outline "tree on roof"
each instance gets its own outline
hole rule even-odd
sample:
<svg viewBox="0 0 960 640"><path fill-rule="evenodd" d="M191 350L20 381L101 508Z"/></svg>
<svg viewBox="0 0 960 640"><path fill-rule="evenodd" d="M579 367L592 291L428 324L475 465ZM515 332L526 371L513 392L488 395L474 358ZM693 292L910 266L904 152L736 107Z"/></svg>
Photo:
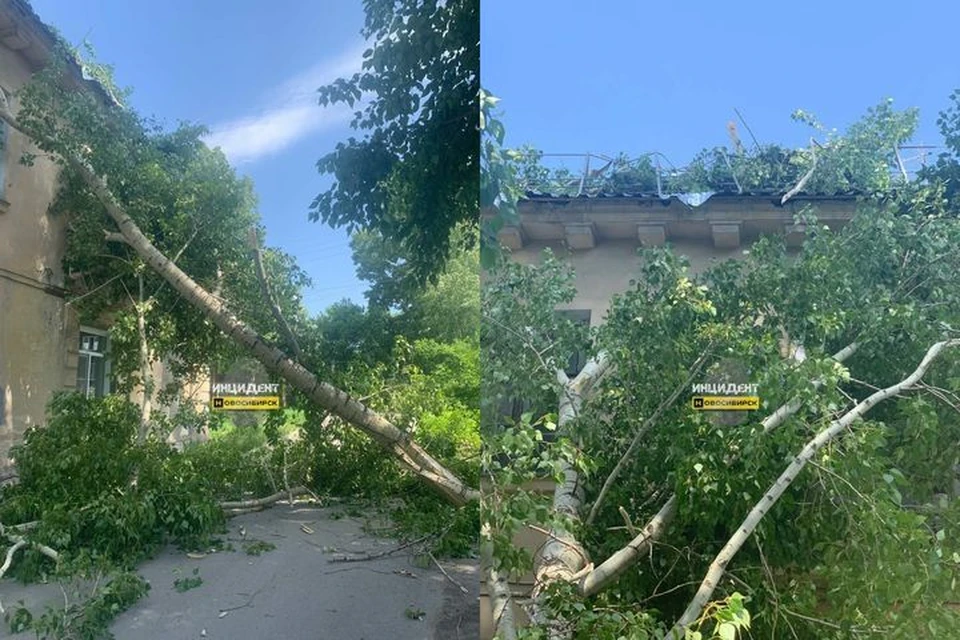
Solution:
<svg viewBox="0 0 960 640"><path fill-rule="evenodd" d="M798 185L810 173L801 190L806 194L829 195L854 193L869 194L887 191L906 180L896 149L912 137L917 124L918 114L916 109L895 110L889 98L869 109L862 118L848 127L843 135L826 128L810 113L797 109L791 119L811 127L820 140L812 138L809 148L792 149L779 144L759 144L749 148L735 144L733 149L723 146L707 148L698 153L684 169L679 171L660 171L648 155L632 159L622 154L586 178L583 192L589 195L662 194L704 192L746 193L755 192L785 194ZM519 166L526 190L569 196L580 193L582 176L565 169L548 169L538 162L543 157L528 148L523 150Z"/></svg>

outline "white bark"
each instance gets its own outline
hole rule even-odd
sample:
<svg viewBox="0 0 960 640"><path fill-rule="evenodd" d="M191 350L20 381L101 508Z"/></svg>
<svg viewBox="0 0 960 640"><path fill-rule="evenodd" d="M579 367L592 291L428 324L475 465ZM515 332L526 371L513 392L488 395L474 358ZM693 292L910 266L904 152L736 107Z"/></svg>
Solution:
<svg viewBox="0 0 960 640"><path fill-rule="evenodd" d="M535 577L533 617L536 622L547 626L551 638L563 638L568 636L568 632L562 628L562 621L547 620L540 598L545 588L555 581L575 581L589 562L586 552L578 541L566 527L555 525L549 531L548 538L535 558ZM557 431L560 436L567 435L570 424L578 417L582 403L597 387L600 381L611 369L613 362L605 352L590 360L573 380L568 380L562 370L556 373L563 386L560 393ZM569 464L562 464L563 481L555 487L553 502L553 513L566 517L575 525L580 519L583 497L583 489L577 469Z"/></svg>
<svg viewBox="0 0 960 640"><path fill-rule="evenodd" d="M781 206L793 197L802 191L812 176L817 166L817 162L816 147L821 146L811 137L811 144L812 164L807 172L794 187L781 197Z"/></svg>
<svg viewBox="0 0 960 640"><path fill-rule="evenodd" d="M154 384L152 373L149 346L147 337L145 316L146 312L144 294L144 283L142 273L138 273L138 279L139 291L138 300L135 306L139 344L139 349L141 372L141 390L142 394L141 405L140 428L138 432L138 442L143 444L149 434L152 411L152 399Z"/></svg>
<svg viewBox="0 0 960 640"><path fill-rule="evenodd" d="M944 349L960 345L960 338L936 343L928 351L914 372L897 384L875 392L814 437L794 459L751 511L712 563L696 594L667 638L683 638L686 628L698 620L730 562L750 536L764 517L817 452L878 403L916 384Z"/></svg>
<svg viewBox="0 0 960 640"><path fill-rule="evenodd" d="M492 542L486 539L481 544L481 556L485 569L494 626L494 632L496 640L516 640L516 621L514 616L512 596L508 580L494 568Z"/></svg>
<svg viewBox="0 0 960 640"><path fill-rule="evenodd" d="M222 502L218 505L224 510L245 509L256 509L271 505L286 497L292 502L295 497L309 492L305 487L299 486L284 491L280 491L264 498Z"/></svg>
<svg viewBox="0 0 960 640"><path fill-rule="evenodd" d="M639 534L624 547L616 552L600 565L586 575L580 585L581 594L586 597L594 595L613 582L625 571L635 563L646 553L650 550L652 542L659 538L676 515L677 507L677 497L674 493Z"/></svg>

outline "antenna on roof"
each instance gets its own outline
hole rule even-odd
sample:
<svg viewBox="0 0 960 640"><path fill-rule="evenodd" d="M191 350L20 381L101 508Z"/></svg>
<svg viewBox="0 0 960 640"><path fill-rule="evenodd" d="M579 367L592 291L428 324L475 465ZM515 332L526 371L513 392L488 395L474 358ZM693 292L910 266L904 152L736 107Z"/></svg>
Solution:
<svg viewBox="0 0 960 640"><path fill-rule="evenodd" d="M758 141L756 137L742 115L737 108L734 108L734 111L740 120L744 127L749 133L754 144L758 151L760 150L760 146Z"/></svg>

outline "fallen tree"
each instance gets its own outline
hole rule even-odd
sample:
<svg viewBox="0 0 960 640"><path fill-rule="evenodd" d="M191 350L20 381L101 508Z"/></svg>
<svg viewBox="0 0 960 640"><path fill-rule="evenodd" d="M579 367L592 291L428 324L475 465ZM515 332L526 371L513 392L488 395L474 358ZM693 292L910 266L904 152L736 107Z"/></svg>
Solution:
<svg viewBox="0 0 960 640"><path fill-rule="evenodd" d="M582 341L552 310L573 300L572 272L548 256L537 266L502 264L487 282L485 294L485 383L495 399L528 398L522 419L503 417L485 423L497 455L512 456L515 468L535 465L558 481L552 497L543 499L532 490L505 490L539 476L507 474L507 463L488 464L487 522L494 552L487 575L499 612L509 610L512 595L502 576L523 574L530 565L508 545L523 525L545 536L531 563L537 579L529 609L539 631L551 638L630 636L627 631L661 636L671 630L646 607L655 607L681 630L704 634L733 619L777 636L776 625L838 625L852 619L858 631L954 624L936 591L948 587L927 563L935 545L940 556L957 545L932 537L922 519L900 504L901 492L921 504L950 486L954 465L949 443L960 433L956 359L945 358L935 383L914 386L916 375L899 384L902 364L936 341L940 350L950 345L960 306L953 274L957 258L947 249L960 235L960 224L937 209L941 204L936 187L911 192L908 207L896 200L874 205L840 234L810 232L804 253L790 263L775 240L760 241L742 263L724 263L692 280L682 260L661 249L645 249L635 286L613 300L607 320L590 338L598 354L572 380L562 373L568 352L583 351ZM678 400L702 364L708 375L733 356L743 361L759 386L765 412L727 428ZM795 464L784 475L782 462L810 440L804 431L829 417L829 436L804 449L803 460L820 453L814 477L798 483ZM862 555L884 567L895 561L914 582L892 586L864 568ZM832 440L854 420L886 398L891 398L854 437ZM875 625L856 618L869 604L861 593L897 604L897 617L874 604ZM779 345L782 334L802 336L807 358L797 359ZM818 586L815 600L802 602L794 585L813 580ZM495 620L503 637L524 636L502 612ZM821 546L829 559L797 552L797 539ZM922 409L924 439L907 438L913 418ZM544 444L528 429L538 423L558 435ZM720 581L737 550L751 560L739 560L730 580ZM719 556L712 539L739 531ZM767 475L782 476L775 494L766 492ZM954 527L957 501L940 516ZM860 386L877 393L862 402L854 399ZM741 548L757 526L756 548ZM861 301L860 296L881 302L883 312ZM750 514L743 525L729 517L742 511ZM742 593L747 593L751 617L744 618ZM779 498L776 515L756 516L770 507ZM699 595L689 591L709 571ZM862 554L848 559L850 547Z"/></svg>
<svg viewBox="0 0 960 640"><path fill-rule="evenodd" d="M83 181L102 205L106 213L116 226L116 230L105 230L119 233L140 258L188 302L199 310L226 335L244 348L270 371L282 377L312 401L368 434L375 442L395 457L399 463L438 491L454 504L464 504L479 498L478 491L468 487L457 477L441 465L411 438L409 434L341 390L321 380L267 341L257 332L233 314L224 302L203 288L154 246L129 215L102 177L98 175L76 148L33 126L22 124L11 110L6 98L0 99L0 118L12 128L36 142L43 151L54 154Z"/></svg>

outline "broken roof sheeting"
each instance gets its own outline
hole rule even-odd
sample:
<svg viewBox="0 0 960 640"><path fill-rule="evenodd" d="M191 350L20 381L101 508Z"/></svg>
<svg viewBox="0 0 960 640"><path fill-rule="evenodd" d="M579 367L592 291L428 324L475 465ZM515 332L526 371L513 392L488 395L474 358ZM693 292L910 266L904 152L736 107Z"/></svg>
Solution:
<svg viewBox="0 0 960 640"><path fill-rule="evenodd" d="M644 192L620 193L608 193L602 192L593 194L583 193L578 195L556 194L538 191L527 191L521 199L530 201L541 200L572 200L621 199L633 199L660 200L665 206L677 201L691 208L700 206L715 197L766 198L773 199L778 205L785 192L778 190L755 190L747 192L727 191L712 191L688 193L662 194ZM824 200L837 199L846 200L853 199L864 194L857 192L851 191L842 193L830 194L800 193L793 195L792 200Z"/></svg>

